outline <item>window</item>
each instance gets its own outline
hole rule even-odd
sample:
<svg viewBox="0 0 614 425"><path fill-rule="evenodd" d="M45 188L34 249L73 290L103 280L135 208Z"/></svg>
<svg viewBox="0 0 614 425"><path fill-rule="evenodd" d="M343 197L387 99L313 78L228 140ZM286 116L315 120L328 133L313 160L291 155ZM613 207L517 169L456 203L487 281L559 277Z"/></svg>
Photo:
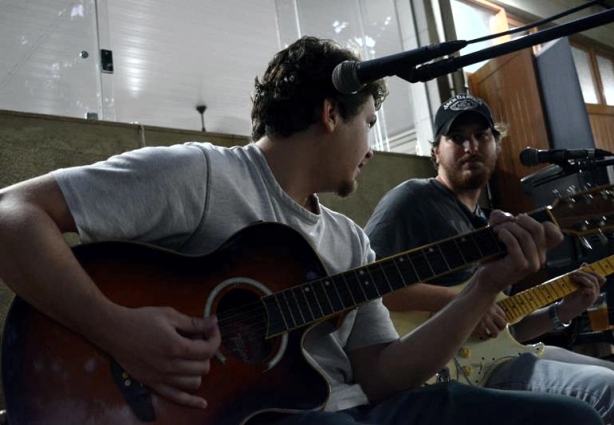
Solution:
<svg viewBox="0 0 614 425"><path fill-rule="evenodd" d="M576 68L583 92L585 103L589 104L614 106L614 54L588 45L580 42L573 42L572 47L572 51Z"/></svg>
<svg viewBox="0 0 614 425"><path fill-rule="evenodd" d="M596 55L598 67L599 75L602 83L603 89L603 93L605 104L610 106L614 105L614 63L611 57L606 57L598 54Z"/></svg>
<svg viewBox="0 0 614 425"><path fill-rule="evenodd" d="M596 84L591 68L591 60L589 52L583 49L573 46L572 47L572 53L585 103L597 104L598 100Z"/></svg>

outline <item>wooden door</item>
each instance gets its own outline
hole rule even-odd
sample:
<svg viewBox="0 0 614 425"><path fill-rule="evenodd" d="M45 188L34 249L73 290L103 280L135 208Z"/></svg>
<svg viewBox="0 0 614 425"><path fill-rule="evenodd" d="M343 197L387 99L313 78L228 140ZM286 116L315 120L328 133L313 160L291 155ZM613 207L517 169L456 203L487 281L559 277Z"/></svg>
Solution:
<svg viewBox="0 0 614 425"><path fill-rule="evenodd" d="M544 166L528 168L520 164L519 154L526 146L538 149L549 149L547 132L533 62L533 55L531 49L525 49L511 54L492 59L468 78L472 94L485 100L491 108L496 121L504 123L508 126L508 135L503 139L502 148L497 161L497 169L490 185L493 201L493 206L515 214L534 210L530 197L523 193L520 182L522 178L537 171Z"/></svg>

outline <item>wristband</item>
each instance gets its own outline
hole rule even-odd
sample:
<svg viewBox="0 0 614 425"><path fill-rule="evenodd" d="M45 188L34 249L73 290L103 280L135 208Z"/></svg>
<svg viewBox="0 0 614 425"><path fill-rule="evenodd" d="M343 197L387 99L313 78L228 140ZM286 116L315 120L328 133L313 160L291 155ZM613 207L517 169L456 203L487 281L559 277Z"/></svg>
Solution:
<svg viewBox="0 0 614 425"><path fill-rule="evenodd" d="M571 325L571 320L567 323L562 322L558 314L558 308L560 304L560 301L552 304L549 308L549 317L552 324L553 330L562 330L566 328Z"/></svg>

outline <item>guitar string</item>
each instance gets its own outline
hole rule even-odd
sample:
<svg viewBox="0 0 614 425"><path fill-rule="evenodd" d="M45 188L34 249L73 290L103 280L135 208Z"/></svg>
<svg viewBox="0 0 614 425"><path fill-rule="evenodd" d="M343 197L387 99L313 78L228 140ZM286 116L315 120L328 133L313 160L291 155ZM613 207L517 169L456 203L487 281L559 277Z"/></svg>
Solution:
<svg viewBox="0 0 614 425"><path fill-rule="evenodd" d="M258 317L262 319L259 324L261 327L251 327L250 331L261 333L261 331L269 326L274 329L292 330L303 327L328 317L332 317L345 311L355 308L359 305L382 297L375 284L377 294L371 299L364 293L364 289L352 290L347 279L343 278L343 282L348 291L347 294L354 300L357 292L363 294L364 301L357 302L351 301L351 305L347 306L337 289L338 301L344 307L336 310L327 298L330 309L330 313L324 313L321 307L323 303L319 300L318 295L314 292L311 300L301 291L306 303L295 303L298 308L295 312L290 304L286 303L287 310L292 317L287 317L282 308L276 308L280 315L279 320L267 321L266 307L263 298L267 296L233 309L217 313L221 330L231 327L236 327L236 323L244 319L245 325L254 325L251 320ZM411 284L424 280L417 277L414 265L411 270L406 264L404 268L411 271L413 281L407 283L397 264L388 264L382 266L394 271L403 285L395 289L386 277L387 286L391 289L383 291L387 293L404 288ZM322 282L338 279L342 275L328 276L294 287L269 295L277 298L280 294L289 292L303 286L318 284L322 285ZM306 307L309 311L308 318L302 313L306 310L300 306ZM355 277L354 280L358 287L363 283ZM297 320L293 317L304 318L306 320ZM326 296L326 290L322 290Z"/></svg>
<svg viewBox="0 0 614 425"><path fill-rule="evenodd" d="M219 321L221 329L227 329L226 322L230 321L230 325L236 326L237 319L247 319L246 325L255 325L250 322L256 314L262 318L256 328L250 327L251 331L260 333L267 328L288 330L300 328L323 319L354 308L361 304L382 297L376 283L375 288L377 295L371 298L367 295L363 286L365 282L354 276L354 280L359 284L352 287L344 276L351 272L345 272L337 275L325 277L270 295L274 297L281 293L288 292L299 287L317 284L321 285L325 281L333 281L341 276L353 304L346 307L337 286L336 290L340 302L344 308L335 311L329 299L330 313L325 314L321 307L323 303L319 302L317 294L313 292L314 302L309 300L303 291L300 292L308 303L304 304L295 303L298 308L293 316L291 306L286 302L287 309L292 317L287 317L283 310L279 308L279 320L266 321L266 307L262 299L246 304L239 308L227 311ZM371 278L370 270L376 263L386 277L386 269L395 270L396 274L403 283L403 287L393 288L388 278L385 279L391 290L384 293L404 288L413 283L428 280L439 275L444 274L478 261L484 257L484 253L478 248L477 240L472 240L476 250L472 257L479 253L479 258L470 261L466 261L457 243L455 242L456 252L453 254L465 264L452 269L447 266L447 270L436 272L429 261L427 252L428 248L401 255L397 258L407 258L409 264L399 265L399 262L390 261L374 263L364 267ZM411 256L418 256L426 261L430 270L425 271L424 267L420 267L413 263ZM494 236L487 228L483 228L462 237L474 235L480 236L485 231L489 237ZM403 276L403 272L408 273L412 276L412 281L408 284ZM359 295L361 291L364 296L364 301L355 302L355 296ZM305 318L301 305L306 306L309 310L309 317ZM298 322L294 316L306 319ZM429 278L420 278L426 274L430 274ZM495 244L500 252L502 247ZM448 257L453 256L448 250ZM357 285L360 291L355 291ZM326 294L326 289L321 290ZM443 256L447 255L440 251ZM432 254L432 250L428 252Z"/></svg>
<svg viewBox="0 0 614 425"><path fill-rule="evenodd" d="M315 315L312 312L319 310L323 313L319 306L322 304L317 301L317 295L313 294L316 302L308 302L307 305L309 307L313 320L307 319L303 323L299 323L292 317L292 323L288 326L288 319L284 320L285 313L279 308L280 320L267 321L266 308L262 298L234 309L223 311L218 314L220 327L220 331L228 330L231 327L236 328L236 323L242 321L237 319L248 319L246 324L250 326L249 331L244 335L256 334L261 335L262 331L270 327L274 329L280 329L280 327L285 331L300 328L324 319L325 317L334 316L348 310L355 308L356 305L345 307L341 310L335 311L329 314ZM597 266L601 267L606 275L612 274L612 264L609 263L610 257L608 257L588 266L586 270L595 271ZM324 278L309 282L309 284L320 283L331 277L324 277ZM279 292L273 296L289 291L296 288L290 288ZM249 319L258 318L262 319L257 322L250 322ZM288 304L288 311L292 314L290 306ZM608 272L605 271L608 266L610 267ZM565 279L564 275L558 279ZM256 327L252 326L257 323Z"/></svg>
<svg viewBox="0 0 614 425"><path fill-rule="evenodd" d="M320 310L323 314L323 310L321 310L321 303L318 303L317 294L314 293L314 297L316 302L317 303L307 302L307 306L309 309L313 320L306 320L302 323L297 325L297 321L292 317L292 321L295 326L288 326L289 321L290 317L286 318L283 309L278 309L279 313L280 319L271 323L271 325L279 326L279 324L283 323L283 328L287 330L304 326L317 321L329 315L335 315L349 309L356 307L356 305L349 307L343 309L335 312L331 304L331 308L333 311L329 314L324 314L320 315L314 314L314 311ZM229 310L230 314L223 313L220 322L225 329L224 322L233 320L235 324L237 318L242 318L246 317L249 318L254 312L258 312L262 313L267 311L263 301L260 299L244 306L243 307L247 306L248 308L246 311L245 308ZM462 236L467 236L478 235L478 237L482 230L486 230L490 228L488 227L479 229L474 232ZM308 283L311 284L319 282L328 278L332 279L332 277L325 277L325 278ZM265 327L266 329L267 325L266 319L259 324ZM287 305L289 313L292 315L292 310L289 305ZM350 295L353 299L352 290L348 285ZM426 251L426 247L419 251L423 253ZM365 293L366 302L369 300ZM300 312L302 317L304 318L302 311L298 311ZM436 244L436 246L440 247L441 243ZM364 289L359 285L359 286L364 293ZM259 314L263 317L266 317L266 315ZM343 305L343 300L339 297L341 301ZM459 238L455 238L454 241L455 241ZM606 193L611 194L609 191ZM470 264L469 261L466 265ZM273 296L277 296L274 293ZM459 254L462 256L462 253ZM296 316L298 317L298 313Z"/></svg>
<svg viewBox="0 0 614 425"><path fill-rule="evenodd" d="M282 308L278 308L281 320L271 322L272 327L277 328L281 322L284 328L290 329L299 328L327 317L332 316L357 307L360 304L382 297L376 283L375 287L376 295L370 299L360 287L362 282L355 276L353 280L357 284L350 286L347 278L343 278L343 286L347 287L347 292L341 290L346 296L345 300L352 299L349 306L340 294L340 288L335 287L336 298L342 309L335 309L325 289L321 289L326 297L326 303L321 302L316 292L311 290L312 296L308 297L304 291L299 291L306 303L299 303L292 293L289 297L295 299L296 311L286 302L286 309L292 317L287 317ZM234 324L240 319L251 319L253 314L266 317L266 307L262 299L270 295L266 295L259 299L245 304L238 308L227 310L217 316L224 316L219 318L219 323L230 321ZM303 286L325 285L324 282L340 280L348 272L337 275L328 276L294 287L283 290L270 296L279 298L280 294L288 293ZM404 269L412 271L412 282L407 283L398 265L389 263L382 266L378 263L385 275L384 267L394 271L403 285L396 289L401 289L420 280L416 275L414 266L410 270L406 265ZM293 317L305 318L304 310L301 306L306 307L310 311L305 320L297 320ZM330 313L325 313L321 306L327 303L330 308ZM387 277L386 280L390 289L383 292L388 293L394 290ZM357 303L353 300L362 293L361 301ZM290 322L290 326L285 325Z"/></svg>

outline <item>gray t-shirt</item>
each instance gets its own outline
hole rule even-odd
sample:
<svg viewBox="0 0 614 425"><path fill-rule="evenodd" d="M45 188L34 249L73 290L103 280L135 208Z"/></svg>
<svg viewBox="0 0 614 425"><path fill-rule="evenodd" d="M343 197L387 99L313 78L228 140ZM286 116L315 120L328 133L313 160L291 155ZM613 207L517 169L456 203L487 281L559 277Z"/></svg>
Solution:
<svg viewBox="0 0 614 425"><path fill-rule="evenodd" d="M125 153L91 165L57 170L53 173L66 199L83 242L106 240L135 240L160 246L183 253L201 255L211 252L237 231L258 221L283 223L299 231L317 252L329 274L336 274L374 261L375 255L363 230L347 217L323 206L314 200L319 213L315 214L300 206L285 193L275 179L262 152L255 144L231 148L224 148L205 143L188 143L169 147L148 147ZM309 333L304 347L329 378L332 390L326 410L336 411L367 403L366 395L354 381L348 353L355 349L396 340L398 336L381 301L376 299L348 313L340 328L332 332L324 326L318 326Z"/></svg>

